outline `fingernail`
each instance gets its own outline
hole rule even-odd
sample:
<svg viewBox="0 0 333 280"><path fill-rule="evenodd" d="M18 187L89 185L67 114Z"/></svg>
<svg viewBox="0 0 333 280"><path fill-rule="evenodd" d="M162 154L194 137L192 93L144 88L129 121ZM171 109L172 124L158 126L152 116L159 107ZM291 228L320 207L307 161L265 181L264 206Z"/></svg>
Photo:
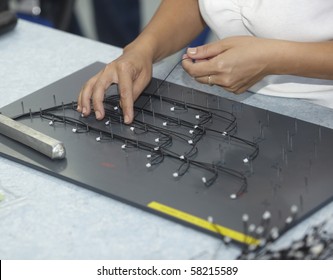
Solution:
<svg viewBox="0 0 333 280"><path fill-rule="evenodd" d="M85 115L87 110L85 109L87 108L83 107L82 112L83 115Z"/></svg>
<svg viewBox="0 0 333 280"><path fill-rule="evenodd" d="M77 111L80 112L81 112L81 106L79 105L77 105Z"/></svg>
<svg viewBox="0 0 333 280"><path fill-rule="evenodd" d="M125 115L124 117L124 121L127 125L130 121L130 119L128 115Z"/></svg>
<svg viewBox="0 0 333 280"><path fill-rule="evenodd" d="M188 51L188 53L193 55L197 53L197 48L188 48L187 53Z"/></svg>
<svg viewBox="0 0 333 280"><path fill-rule="evenodd" d="M102 118L102 114L98 111L96 111L95 114L96 119L98 119L98 120Z"/></svg>

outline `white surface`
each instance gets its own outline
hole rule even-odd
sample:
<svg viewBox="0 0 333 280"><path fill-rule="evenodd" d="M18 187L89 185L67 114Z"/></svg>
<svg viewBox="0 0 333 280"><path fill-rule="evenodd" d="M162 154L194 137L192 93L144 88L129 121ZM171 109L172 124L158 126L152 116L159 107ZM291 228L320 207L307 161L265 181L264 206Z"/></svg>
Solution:
<svg viewBox="0 0 333 280"><path fill-rule="evenodd" d="M100 195L5 159L0 158L0 192L6 196L0 203L0 259L216 259L235 259L241 250L235 245L225 247L220 240L199 232ZM96 61L108 62L118 56L122 50L110 46L19 20L17 28L12 32L0 37L0 107L4 106ZM274 111L282 111L293 116L311 120L318 123L325 121L325 125L333 127L333 113L327 109L291 100L283 100L247 94L240 96L233 96L215 87L202 86L193 81L178 67L168 80L241 100L245 99L245 103L252 103ZM308 226L331 216L333 212L333 204L331 204L287 234L279 243L284 245L303 233ZM169 71L162 63L155 68L154 75L161 78ZM309 115L310 110L317 114Z"/></svg>

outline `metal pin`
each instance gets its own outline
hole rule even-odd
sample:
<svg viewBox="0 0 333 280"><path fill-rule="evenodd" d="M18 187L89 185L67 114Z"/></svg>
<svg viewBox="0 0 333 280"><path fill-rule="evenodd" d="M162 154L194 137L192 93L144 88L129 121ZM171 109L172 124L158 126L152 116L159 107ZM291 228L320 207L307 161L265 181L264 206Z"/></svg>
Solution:
<svg viewBox="0 0 333 280"><path fill-rule="evenodd" d="M149 100L151 110L153 110L153 108L152 99L150 95Z"/></svg>
<svg viewBox="0 0 333 280"><path fill-rule="evenodd" d="M289 151L292 152L293 150L293 136L290 136L289 147Z"/></svg>
<svg viewBox="0 0 333 280"><path fill-rule="evenodd" d="M304 181L306 189L308 188L308 177L304 177Z"/></svg>
<svg viewBox="0 0 333 280"><path fill-rule="evenodd" d="M54 105L56 105L56 97L53 93L53 97Z"/></svg>
<svg viewBox="0 0 333 280"><path fill-rule="evenodd" d="M141 110L142 116L142 122L144 122L145 123L144 110Z"/></svg>
<svg viewBox="0 0 333 280"><path fill-rule="evenodd" d="M277 178L280 179L281 173L281 167L279 166L277 166Z"/></svg>
<svg viewBox="0 0 333 280"><path fill-rule="evenodd" d="M23 101L21 101L22 113L24 113L24 105Z"/></svg>
<svg viewBox="0 0 333 280"><path fill-rule="evenodd" d="M248 227L249 215L247 214L243 214L242 218L244 230L244 235L248 234L247 233Z"/></svg>
<svg viewBox="0 0 333 280"><path fill-rule="evenodd" d="M296 135L298 131L298 123L296 118L294 121L294 125L295 133Z"/></svg>
<svg viewBox="0 0 333 280"><path fill-rule="evenodd" d="M300 207L302 211L303 210L303 206L304 200L303 202L303 197L301 194L299 198L300 203Z"/></svg>
<svg viewBox="0 0 333 280"><path fill-rule="evenodd" d="M270 113L267 109L266 114L266 118L267 124L265 125L269 126L270 124Z"/></svg>
<svg viewBox="0 0 333 280"><path fill-rule="evenodd" d="M220 164L223 164L221 165L225 164L224 149L223 149L221 144L219 144L219 148L220 160Z"/></svg>
<svg viewBox="0 0 333 280"><path fill-rule="evenodd" d="M314 142L314 158L317 159L318 155L318 147L316 142Z"/></svg>
<svg viewBox="0 0 333 280"><path fill-rule="evenodd" d="M298 208L297 205L292 205L290 209L290 210L292 214L293 218L295 218L298 212Z"/></svg>
<svg viewBox="0 0 333 280"><path fill-rule="evenodd" d="M63 117L63 121L65 125L65 113L64 104L62 101L62 105Z"/></svg>
<svg viewBox="0 0 333 280"><path fill-rule="evenodd" d="M260 135L259 133L261 139L265 138L264 137L264 127L262 123L261 122L260 120L259 123L259 131Z"/></svg>
<svg viewBox="0 0 333 280"><path fill-rule="evenodd" d="M161 94L160 96L160 106L162 110L163 108L163 99Z"/></svg>

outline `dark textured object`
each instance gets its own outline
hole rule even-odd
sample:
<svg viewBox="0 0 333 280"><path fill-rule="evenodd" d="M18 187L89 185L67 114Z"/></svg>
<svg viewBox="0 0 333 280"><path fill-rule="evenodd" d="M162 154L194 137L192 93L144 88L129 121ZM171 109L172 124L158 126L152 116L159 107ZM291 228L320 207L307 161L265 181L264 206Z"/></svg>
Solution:
<svg viewBox="0 0 333 280"><path fill-rule="evenodd" d="M0 12L0 35L1 35L10 31L14 29L17 23L17 19L16 14L10 11L2 11L4 12Z"/></svg>
<svg viewBox="0 0 333 280"><path fill-rule="evenodd" d="M217 236L225 236L241 243L251 244L251 248L260 244L265 245L271 237L275 238L331 200L333 196L333 151L330 146L333 141L333 131L327 128L211 95L178 85L153 80L136 103L136 132L122 122L122 116L117 105L117 87L113 86L108 90L106 103L110 118L97 122L94 117L83 118L75 110L75 101L83 83L105 65L96 63L15 102L1 109L3 113L11 117L26 114L19 121L63 142L67 151L66 160L55 162L0 135L0 155L89 189ZM191 147L197 148L197 152L189 154ZM145 130L145 124L149 125L149 129ZM154 125L159 133L153 131ZM184 139L176 138L182 134ZM57 106L54 110L45 110ZM31 109L33 116L28 116Z"/></svg>
<svg viewBox="0 0 333 280"><path fill-rule="evenodd" d="M324 260L333 259L333 236L332 232L328 232L325 228L325 223L320 225L312 228L302 238L292 242L289 247L284 248L280 249L275 249L271 248L270 242L273 242L275 240L269 240L267 244L261 248L254 248L257 250L252 250L252 248L246 248L238 258L239 259L248 260L252 259L261 260Z"/></svg>

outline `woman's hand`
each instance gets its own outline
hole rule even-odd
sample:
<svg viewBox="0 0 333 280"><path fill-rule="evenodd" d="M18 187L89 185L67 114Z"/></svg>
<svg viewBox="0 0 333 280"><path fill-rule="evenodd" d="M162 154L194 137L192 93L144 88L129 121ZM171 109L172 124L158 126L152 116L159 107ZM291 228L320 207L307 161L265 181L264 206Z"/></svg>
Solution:
<svg viewBox="0 0 333 280"><path fill-rule="evenodd" d="M118 84L118 89L120 97L120 104L122 108L124 117L124 122L128 124L133 121L134 115L133 105L135 101L150 81L152 76L152 60L146 52L137 49L131 50L127 50L125 49L123 54L118 58L109 64L97 74L88 80L81 90L78 99L78 105L77 110L87 117L91 112L91 99L93 102L93 108L95 113L96 119L100 120L104 118L105 114L103 103L105 92L111 84Z"/></svg>
<svg viewBox="0 0 333 280"><path fill-rule="evenodd" d="M183 66L186 71L199 82L213 85L213 84L221 86L230 92L241 93L245 91L271 72L270 66L275 59L274 54L276 50L278 42L277 40L262 39L248 36L241 36L239 37L233 37L225 39L195 48L189 48L183 58L190 58L183 60Z"/></svg>

